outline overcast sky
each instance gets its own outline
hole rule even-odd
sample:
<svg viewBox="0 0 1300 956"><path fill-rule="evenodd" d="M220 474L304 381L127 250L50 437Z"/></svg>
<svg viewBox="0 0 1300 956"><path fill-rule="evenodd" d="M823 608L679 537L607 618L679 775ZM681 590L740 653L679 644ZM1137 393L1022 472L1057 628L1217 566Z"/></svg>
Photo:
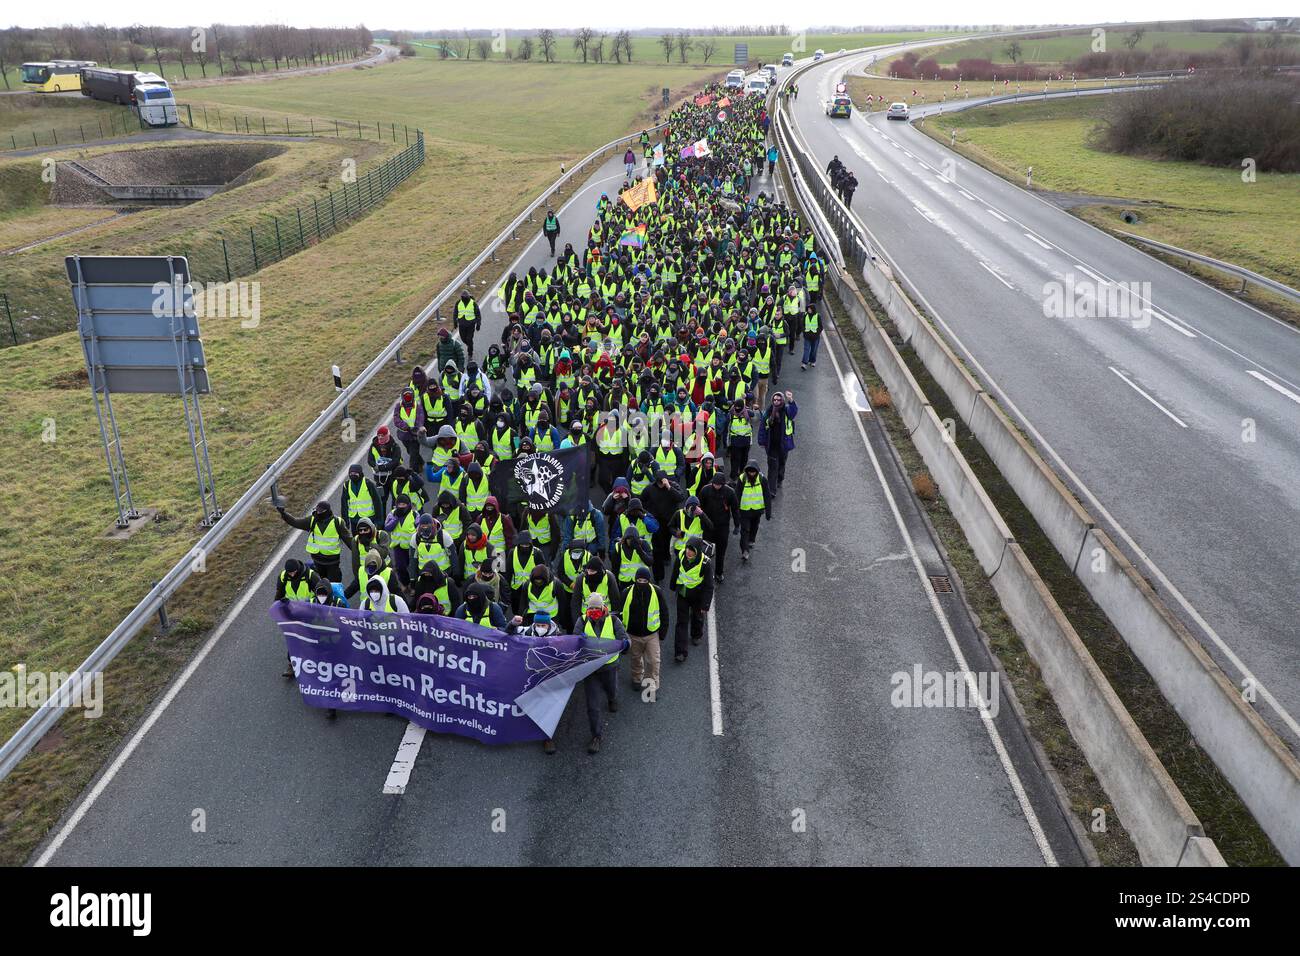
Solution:
<svg viewBox="0 0 1300 956"><path fill-rule="evenodd" d="M198 26L212 23L243 24L278 22L294 26L330 26L364 24L372 28L457 29L465 27L519 29L580 26L607 29L671 26L688 28L741 23L786 23L796 29L809 25L866 23L899 24L1007 23L1019 24L1129 22L1165 19L1220 18L1248 15L1268 16L1268 12L1244 11L1221 0L1051 0L992 0L975 6L966 0L937 0L865 6L819 0L794 4L784 0L748 0L740 4L709 4L691 0L662 0L654 4L624 6L603 0L567 0L562 4L499 0L477 3L449 4L395 0L367 5L346 0L283 0L269 4L262 0L201 0L155 5L106 4L100 0L64 0L45 4L10 4L0 20L4 25L49 26L65 23L104 22L118 26L140 21L166 26Z"/></svg>

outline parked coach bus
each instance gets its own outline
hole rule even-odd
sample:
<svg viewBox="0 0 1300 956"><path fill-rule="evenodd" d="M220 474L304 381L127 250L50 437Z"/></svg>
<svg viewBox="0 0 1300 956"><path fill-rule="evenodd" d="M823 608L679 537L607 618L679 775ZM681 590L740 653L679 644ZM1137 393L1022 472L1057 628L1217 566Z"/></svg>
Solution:
<svg viewBox="0 0 1300 956"><path fill-rule="evenodd" d="M155 74L142 73L136 76L134 94L137 111L142 121L151 126L172 126L178 123L177 104L172 90L164 78Z"/></svg>
<svg viewBox="0 0 1300 956"><path fill-rule="evenodd" d="M81 69L97 66L97 62L88 60L49 60L51 61L23 63L20 69L20 77L24 85L36 92L65 92L78 90L81 86Z"/></svg>
<svg viewBox="0 0 1300 956"><path fill-rule="evenodd" d="M85 68L81 74L81 90L84 95L103 101L136 107L141 120L146 124L154 126L174 125L177 121L174 95L165 79L157 74L102 68Z"/></svg>
<svg viewBox="0 0 1300 956"><path fill-rule="evenodd" d="M96 99L121 105L133 104L133 93L137 72L133 71L108 68L88 67L81 70L80 79L80 87L83 95Z"/></svg>

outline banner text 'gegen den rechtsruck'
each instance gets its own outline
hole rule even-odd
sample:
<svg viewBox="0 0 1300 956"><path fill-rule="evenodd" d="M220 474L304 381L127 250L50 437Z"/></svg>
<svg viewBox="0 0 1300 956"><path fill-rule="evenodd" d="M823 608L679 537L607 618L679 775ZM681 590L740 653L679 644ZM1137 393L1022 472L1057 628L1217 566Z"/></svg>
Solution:
<svg viewBox="0 0 1300 956"><path fill-rule="evenodd" d="M287 649L304 701L316 707L396 713L432 731L464 735L491 744L545 739L552 735L575 684L608 661L611 655L627 649L625 641L604 641L569 635L544 638L513 635L444 616L375 612L292 601L274 603L269 612L285 636Z"/></svg>

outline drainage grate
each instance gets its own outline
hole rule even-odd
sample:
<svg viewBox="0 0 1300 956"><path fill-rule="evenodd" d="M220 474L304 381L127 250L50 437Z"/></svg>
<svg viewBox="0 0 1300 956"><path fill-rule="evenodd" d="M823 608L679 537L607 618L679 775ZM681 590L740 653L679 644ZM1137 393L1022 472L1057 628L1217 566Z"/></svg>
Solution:
<svg viewBox="0 0 1300 956"><path fill-rule="evenodd" d="M944 575L936 575L928 577L935 593L941 593L948 594L953 593L953 589L951 581L949 577Z"/></svg>

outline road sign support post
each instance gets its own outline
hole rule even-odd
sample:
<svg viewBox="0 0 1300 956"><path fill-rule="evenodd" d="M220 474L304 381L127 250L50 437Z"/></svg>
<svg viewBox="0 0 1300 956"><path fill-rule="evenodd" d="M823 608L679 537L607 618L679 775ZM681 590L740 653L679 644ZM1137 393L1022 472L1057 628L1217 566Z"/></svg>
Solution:
<svg viewBox="0 0 1300 956"><path fill-rule="evenodd" d="M185 293L189 276L187 264L184 281L176 272L176 259L170 255L167 259L170 272L170 315L173 346L175 350L179 392L182 402L201 502L202 525L209 528L222 515L217 499L199 398L199 391L193 369L192 340L188 328L188 320L194 312L191 297Z"/></svg>
<svg viewBox="0 0 1300 956"><path fill-rule="evenodd" d="M101 361L99 336L96 331L80 257L72 257L75 265L75 286L78 290L77 303L80 334L87 339L88 374L100 432L102 445L114 492L117 512L116 526L126 528L132 519L139 517L139 512L135 509L122 449L120 435L113 410L105 372Z"/></svg>

